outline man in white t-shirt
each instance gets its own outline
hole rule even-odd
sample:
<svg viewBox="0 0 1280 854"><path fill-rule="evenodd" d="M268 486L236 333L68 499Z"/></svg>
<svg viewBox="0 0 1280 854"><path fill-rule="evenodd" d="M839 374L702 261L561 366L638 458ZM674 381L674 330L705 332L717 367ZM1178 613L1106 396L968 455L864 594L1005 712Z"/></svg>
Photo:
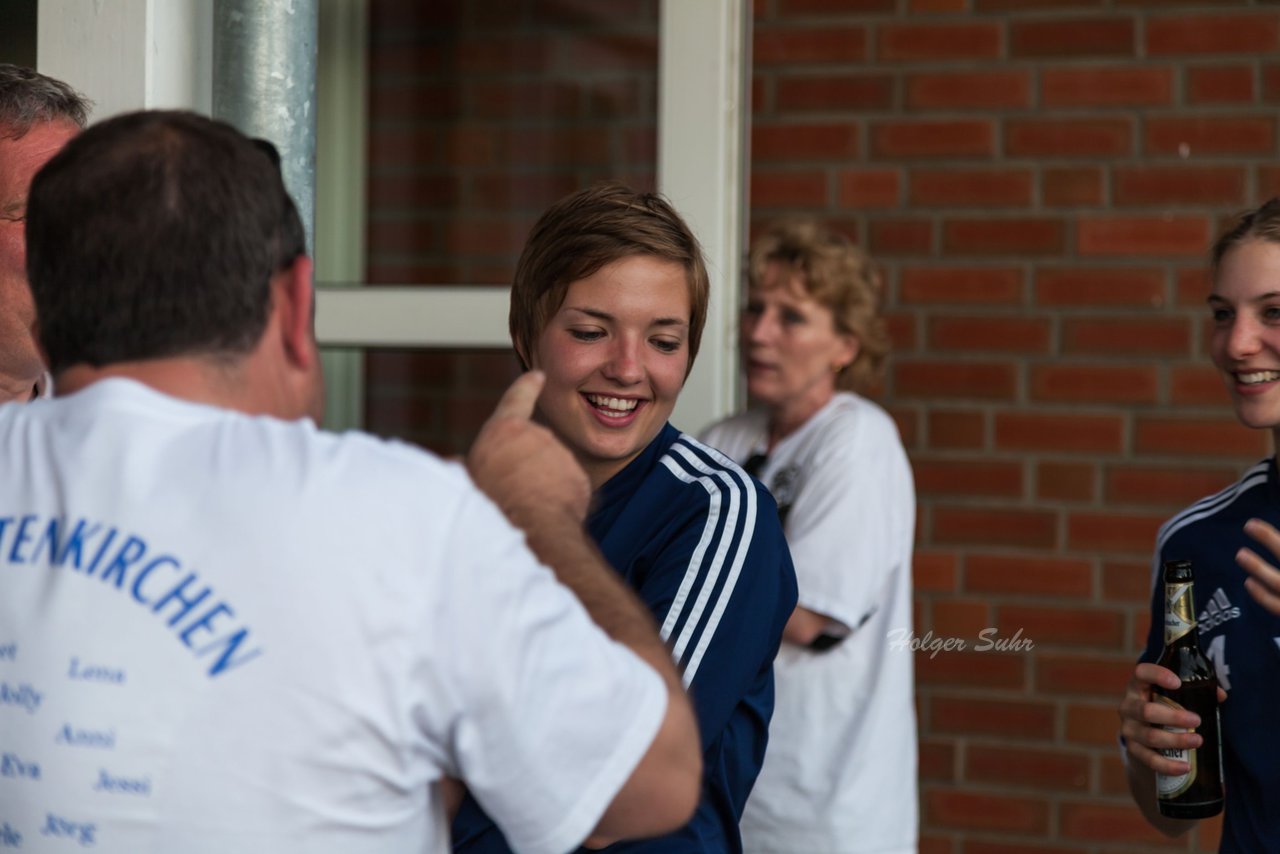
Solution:
<svg viewBox="0 0 1280 854"><path fill-rule="evenodd" d="M696 725L678 676L648 617L588 543L582 525L589 493L586 478L563 447L528 419L542 382L538 373L515 383L478 439L466 467L361 434L326 435L312 425L322 399L310 276L300 222L267 149L224 124L187 113L151 112L115 117L78 136L36 176L27 211L28 261L42 344L59 397L0 411L0 847L45 852L87 847L106 852L430 852L447 850L446 780L459 777L522 852L569 851L592 833L608 838L661 833L686 822L697 800L701 772Z"/></svg>
<svg viewBox="0 0 1280 854"><path fill-rule="evenodd" d="M87 123L89 102L65 83L24 67L0 62L0 401L25 401L48 394L49 384L35 343L34 308L26 279L23 225L29 184L36 171Z"/></svg>

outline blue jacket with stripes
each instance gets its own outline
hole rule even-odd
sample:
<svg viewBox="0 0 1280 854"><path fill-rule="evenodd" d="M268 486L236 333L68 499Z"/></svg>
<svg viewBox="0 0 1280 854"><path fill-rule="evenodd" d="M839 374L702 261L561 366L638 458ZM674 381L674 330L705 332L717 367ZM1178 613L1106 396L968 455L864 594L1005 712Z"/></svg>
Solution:
<svg viewBox="0 0 1280 854"><path fill-rule="evenodd" d="M1157 661L1163 646L1164 594L1161 567L1164 560L1190 559L1195 576L1193 592L1200 646L1213 662L1228 696L1220 707L1222 754L1226 801L1220 852L1276 851L1280 845L1280 743L1275 736L1276 713L1280 705L1280 618L1268 612L1251 597L1243 583L1247 575L1233 560L1239 548L1248 547L1273 564L1280 560L1243 533L1244 523L1255 517L1280 526L1280 489L1274 460L1265 460L1248 470L1237 483L1192 505L1168 520L1160 530L1152 573L1151 628L1140 661Z"/></svg>
<svg viewBox="0 0 1280 854"><path fill-rule="evenodd" d="M587 527L608 560L649 607L680 668L694 705L701 733L705 766L702 797L692 821L679 831L656 839L619 843L606 849L611 852L741 852L738 821L763 761L774 697L772 667L784 627L797 602L796 580L775 503L767 490L728 458L668 425L633 462L599 488ZM500 832L469 797L453 822L454 850L474 853L509 852Z"/></svg>

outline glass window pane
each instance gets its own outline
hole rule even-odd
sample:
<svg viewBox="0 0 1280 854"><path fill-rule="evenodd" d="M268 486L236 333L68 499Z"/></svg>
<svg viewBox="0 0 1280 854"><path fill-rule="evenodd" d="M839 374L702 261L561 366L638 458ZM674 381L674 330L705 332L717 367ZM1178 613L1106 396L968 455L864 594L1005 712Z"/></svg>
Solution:
<svg viewBox="0 0 1280 854"><path fill-rule="evenodd" d="M654 188L656 148L657 0L585 0L566 2L373 0L370 9L370 110L368 218L368 282L375 284L506 284L532 219L550 202L592 181L615 177L645 189Z"/></svg>
<svg viewBox="0 0 1280 854"><path fill-rule="evenodd" d="M521 373L518 363L511 349L347 349L327 348L326 352L361 353L365 373L364 429L377 435L404 440L444 455L464 454L503 390Z"/></svg>
<svg viewBox="0 0 1280 854"><path fill-rule="evenodd" d="M641 189L655 188L657 116L658 0L370 0L367 260L366 283L429 286L445 284L508 286L520 249L536 216L555 199L595 181L613 177ZM517 368L511 351L435 350L422 352L368 351L364 373L364 425L376 433L401 436L445 453L462 450Z"/></svg>

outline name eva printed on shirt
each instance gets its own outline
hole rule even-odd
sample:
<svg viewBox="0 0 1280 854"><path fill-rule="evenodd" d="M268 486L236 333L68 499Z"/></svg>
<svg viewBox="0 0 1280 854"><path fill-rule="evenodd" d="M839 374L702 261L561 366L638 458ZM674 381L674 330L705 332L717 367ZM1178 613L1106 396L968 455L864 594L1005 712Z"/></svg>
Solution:
<svg viewBox="0 0 1280 854"><path fill-rule="evenodd" d="M20 516L0 516L0 560L14 566L44 567L53 571L68 570L98 581L105 589L117 591L162 620L196 657L209 660L208 677L216 677L260 656L263 650L250 645L250 628L234 623L235 611L177 557L152 550L146 540L135 534L121 532L115 527L89 521L31 514Z"/></svg>
<svg viewBox="0 0 1280 854"><path fill-rule="evenodd" d="M40 765L35 760L21 757L15 753L3 750L0 754L0 778L31 780L41 780L41 772Z"/></svg>
<svg viewBox="0 0 1280 854"><path fill-rule="evenodd" d="M908 650L912 652L928 652L931 660L941 652L965 651L970 648L968 638L936 636L929 630L922 636L915 636L908 628L894 628L887 633L888 648L892 650ZM1033 650L1035 645L1031 639L1023 637L1023 631L1020 627L1011 637L1000 637L996 627L988 627L979 632L972 648L975 652L995 651L1000 652L1016 652Z"/></svg>

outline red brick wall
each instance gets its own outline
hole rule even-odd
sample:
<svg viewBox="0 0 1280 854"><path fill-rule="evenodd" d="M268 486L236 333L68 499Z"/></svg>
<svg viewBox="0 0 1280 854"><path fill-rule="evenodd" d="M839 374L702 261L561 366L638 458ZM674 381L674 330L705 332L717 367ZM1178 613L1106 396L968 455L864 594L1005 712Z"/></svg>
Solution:
<svg viewBox="0 0 1280 854"><path fill-rule="evenodd" d="M978 854L1216 850L1216 823L1183 842L1163 843L1131 806L1114 743L1117 700L1146 627L1150 552L1156 526L1181 505L1226 484L1269 449L1266 437L1237 427L1207 357L1204 250L1230 214L1280 190L1276 127L1280 88L1280 7L1256 0L755 0L752 220L757 225L785 212L818 213L868 247L884 266L896 351L880 398L896 416L912 456L920 498L917 564L917 633L976 641L983 628L1034 641L1032 651L917 653L921 743L922 852ZM378 282L506 281L521 239L540 207L568 190L606 174L652 185L657 0L374 0L369 277ZM460 449L513 366L503 353L390 354L370 359L370 424L448 451Z"/></svg>
<svg viewBox="0 0 1280 854"><path fill-rule="evenodd" d="M783 212L819 213L869 248L885 269L896 350L882 395L911 450L920 500L916 584L917 636L966 638L969 651L917 654L921 744L922 851L955 853L1216 850L1217 824L1204 826L1199 842L1163 843L1132 808L1116 749L1117 701L1146 628L1151 549L1157 525L1178 507L1233 480L1244 466L1269 453L1266 436L1237 427L1207 356L1205 249L1228 215L1278 191L1276 109L1280 95L1280 11L1274 4L1058 0L757 0L755 24L752 220L757 225ZM1032 639L1032 650L976 652L979 631Z"/></svg>
<svg viewBox="0 0 1280 854"><path fill-rule="evenodd" d="M554 200L597 179L617 178L650 190L655 182L658 0L371 0L368 260L367 281L377 284L508 284L526 234L539 213ZM503 387L519 372L508 351L388 352L372 353L366 363L366 425L375 432L400 436L448 454L464 451Z"/></svg>

